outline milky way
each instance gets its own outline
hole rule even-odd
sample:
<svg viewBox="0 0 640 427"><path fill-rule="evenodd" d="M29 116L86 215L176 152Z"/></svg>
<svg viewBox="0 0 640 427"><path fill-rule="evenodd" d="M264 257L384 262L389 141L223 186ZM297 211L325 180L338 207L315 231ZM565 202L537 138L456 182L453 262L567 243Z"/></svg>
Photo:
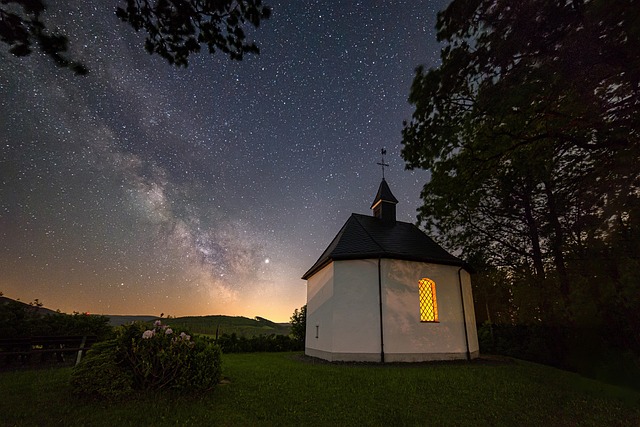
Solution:
<svg viewBox="0 0 640 427"><path fill-rule="evenodd" d="M52 309L115 314L220 314L261 316L285 322L294 309L305 304L306 288L300 277L314 262L352 212L368 213L382 174L377 164L381 147L388 149L386 178L399 201L398 219L414 223L421 188L428 178L427 171L406 172L400 154L402 121L410 118L412 109L406 101L416 65L437 66L439 51L434 32L436 14L447 1L272 1L273 17L250 34L263 52L236 63L219 54L194 56L188 69L171 68L162 58L144 53L142 38L113 15L117 1L51 1L45 19L70 37L72 57L88 66L91 74L80 78L38 54L20 60L0 51L0 292L27 302L37 297Z"/></svg>

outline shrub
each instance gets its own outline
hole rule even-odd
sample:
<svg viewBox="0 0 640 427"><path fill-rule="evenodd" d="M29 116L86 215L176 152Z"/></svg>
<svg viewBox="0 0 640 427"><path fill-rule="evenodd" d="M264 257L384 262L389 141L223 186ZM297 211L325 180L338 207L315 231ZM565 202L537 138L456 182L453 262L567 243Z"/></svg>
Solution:
<svg viewBox="0 0 640 427"><path fill-rule="evenodd" d="M238 337L236 333L229 334L223 334L218 338L216 342L224 353L238 353L261 352L274 352L295 351L299 350L299 342L295 340L290 336L273 334L267 335L260 335L249 338L242 336Z"/></svg>
<svg viewBox="0 0 640 427"><path fill-rule="evenodd" d="M94 344L81 363L72 370L71 384L75 393L86 397L103 398L110 400L117 400L130 395L133 391L133 376L117 358L117 341L115 339Z"/></svg>
<svg viewBox="0 0 640 427"><path fill-rule="evenodd" d="M117 393L113 393L109 384L103 384L113 378L113 382L123 387L123 395L134 390L148 390L171 389L192 393L204 392L211 389L219 382L221 375L221 353L219 348L209 340L201 337L193 338L185 332L178 333L166 325L162 325L160 321L156 321L152 329L141 323L122 326L116 330L116 338L99 347L95 353L91 350L81 364L75 368L72 384L76 393L87 395L98 395L105 398L122 397Z"/></svg>
<svg viewBox="0 0 640 427"><path fill-rule="evenodd" d="M184 391L205 391L210 390L217 385L221 377L221 352L220 347L205 339L197 339L195 342L194 353L193 357L187 359L187 363L184 367L183 374L177 378L175 388Z"/></svg>

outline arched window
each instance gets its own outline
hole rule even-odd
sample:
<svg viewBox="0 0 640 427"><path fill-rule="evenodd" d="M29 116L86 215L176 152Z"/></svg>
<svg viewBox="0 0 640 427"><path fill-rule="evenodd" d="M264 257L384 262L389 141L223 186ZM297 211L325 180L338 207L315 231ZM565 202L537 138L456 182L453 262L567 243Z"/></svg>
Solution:
<svg viewBox="0 0 640 427"><path fill-rule="evenodd" d="M422 278L419 282L420 319L421 322L438 322L438 311L436 295L436 287L435 282L427 278Z"/></svg>

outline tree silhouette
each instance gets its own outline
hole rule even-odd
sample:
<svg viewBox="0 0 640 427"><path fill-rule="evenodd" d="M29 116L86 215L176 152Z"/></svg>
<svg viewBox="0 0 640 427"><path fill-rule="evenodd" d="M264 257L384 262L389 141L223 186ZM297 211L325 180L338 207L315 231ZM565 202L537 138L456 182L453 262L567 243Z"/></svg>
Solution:
<svg viewBox="0 0 640 427"><path fill-rule="evenodd" d="M304 348L305 339L306 335L306 323L307 305L305 304L299 311L296 307L293 314L290 319L291 330L290 334L294 341L295 341Z"/></svg>
<svg viewBox="0 0 640 427"><path fill-rule="evenodd" d="M464 257L479 260L482 291L487 316L515 323L565 329L561 334L544 333L544 339L554 350L559 364L569 365L568 350L594 355L596 351L579 347L584 343L601 345L602 351L633 351L636 359L640 360L640 340L633 331L640 330L640 299L636 280L628 273L640 269L640 138L640 37L637 4L632 0L591 0L498 2L494 0L454 0L438 16L437 37L443 44L440 66L429 69L418 67L408 100L416 107L411 120L403 125L403 155L408 167L428 169L432 175L421 194L423 201L418 220L448 248L461 250Z"/></svg>
<svg viewBox="0 0 640 427"><path fill-rule="evenodd" d="M64 56L68 48L68 41L67 37L59 33L48 30L42 20L42 13L47 9L43 0L3 0L0 4L0 41L8 45L10 54L20 57L32 54L34 45L53 60L59 66L68 68L80 75L85 75L88 71L85 66Z"/></svg>
<svg viewBox="0 0 640 427"><path fill-rule="evenodd" d="M261 21L270 17L271 9L259 0L122 0L126 5L116 7L115 14L137 31L144 30L147 34L144 47L150 53L155 53L165 58L170 64L187 67L189 55L200 51L201 47L205 46L210 54L220 51L234 60L242 60L245 53L259 53L259 48L255 43L247 41L244 28L250 25L257 28ZM9 46L9 53L19 57L30 55L35 48L46 54L59 66L67 68L80 75L86 74L88 70L84 65L67 57L68 37L58 32L48 29L42 19L46 4L44 0L1 0L0 5L0 41Z"/></svg>

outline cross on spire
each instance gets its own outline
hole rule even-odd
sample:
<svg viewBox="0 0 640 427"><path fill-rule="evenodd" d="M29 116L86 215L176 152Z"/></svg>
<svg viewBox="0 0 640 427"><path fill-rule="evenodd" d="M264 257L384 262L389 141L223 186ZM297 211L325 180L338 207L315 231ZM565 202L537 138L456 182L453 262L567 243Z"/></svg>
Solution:
<svg viewBox="0 0 640 427"><path fill-rule="evenodd" d="M389 167L389 165L385 163L384 158L384 157L386 154L386 149L382 148L381 151L381 158L382 158L381 162L378 162L377 165L380 165L382 168L382 177L383 181L385 179L385 175L384 173L385 167Z"/></svg>

